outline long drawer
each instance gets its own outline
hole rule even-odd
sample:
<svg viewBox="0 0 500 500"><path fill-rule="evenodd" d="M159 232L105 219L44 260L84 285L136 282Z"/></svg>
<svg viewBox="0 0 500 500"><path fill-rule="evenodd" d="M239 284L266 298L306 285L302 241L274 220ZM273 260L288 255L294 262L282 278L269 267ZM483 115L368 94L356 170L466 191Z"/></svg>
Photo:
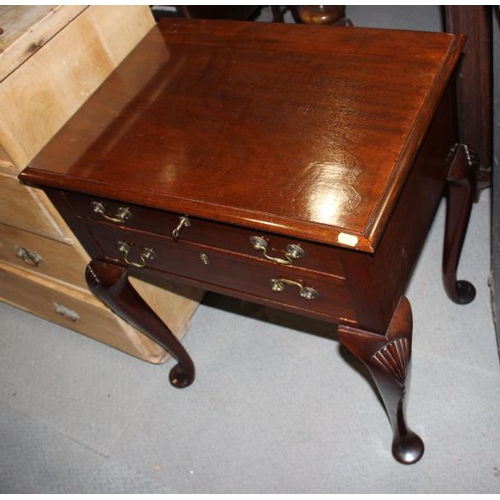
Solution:
<svg viewBox="0 0 500 500"><path fill-rule="evenodd" d="M173 239L177 236L179 241L206 245L216 248L235 252L269 262L280 262L285 266L289 265L337 276L343 276L343 269L340 260L334 250L327 246L311 242L231 225L222 224L180 214L146 208L126 203L74 193L65 193L66 199L72 210L81 217L93 221L105 222L114 226L145 231ZM177 229L178 235L174 234Z"/></svg>
<svg viewBox="0 0 500 500"><path fill-rule="evenodd" d="M12 266L20 267L26 270L87 290L87 286L84 277L84 271L89 259L81 254L76 247L56 241L16 228L0 224L0 259Z"/></svg>
<svg viewBox="0 0 500 500"><path fill-rule="evenodd" d="M343 278L314 272L293 266L284 266L248 257L244 255L210 246L181 241L174 242L168 238L162 238L149 233L119 228L110 228L108 224L93 222L87 226L90 233L102 250L101 258L111 259L132 267L156 270L166 273L173 278L187 279L203 288L219 290L226 293L236 292L239 296L243 295L250 299L268 301L286 308L310 312L315 315L336 319L352 316L352 301Z"/></svg>
<svg viewBox="0 0 500 500"><path fill-rule="evenodd" d="M4 301L53 322L86 335L146 361L154 363L161 363L170 357L161 347L120 319L90 293L61 285L23 270L6 266L0 262L0 297Z"/></svg>

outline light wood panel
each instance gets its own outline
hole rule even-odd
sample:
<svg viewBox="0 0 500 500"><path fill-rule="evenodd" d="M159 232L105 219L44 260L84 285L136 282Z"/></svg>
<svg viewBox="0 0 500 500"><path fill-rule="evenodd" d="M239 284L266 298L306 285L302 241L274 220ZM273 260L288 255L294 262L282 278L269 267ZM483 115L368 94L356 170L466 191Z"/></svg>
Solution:
<svg viewBox="0 0 500 500"><path fill-rule="evenodd" d="M69 232L65 225L42 191L35 188L31 188L21 184L16 177L4 174L0 174L0 223L18 228L56 240L65 242L69 242L73 240L72 236Z"/></svg>
<svg viewBox="0 0 500 500"><path fill-rule="evenodd" d="M15 175L17 169L16 168L12 160L0 144L0 173L5 173L11 175Z"/></svg>
<svg viewBox="0 0 500 500"><path fill-rule="evenodd" d="M19 170L23 168L29 161L94 91L155 23L149 9L145 6L91 6L78 15L71 23L52 38L51 42L34 53L27 62L3 80L0 90L0 143Z"/></svg>
<svg viewBox="0 0 500 500"><path fill-rule="evenodd" d="M160 318L172 331L177 338L181 339L187 331L190 325L190 321L192 316L198 307L206 292L197 288L180 285L175 283L162 283L161 287L145 282L135 278L129 278L132 285L146 302Z"/></svg>
<svg viewBox="0 0 500 500"><path fill-rule="evenodd" d="M26 271L8 266L0 262L0 294L4 301L32 313L105 343L141 359L154 363L161 363L168 359L167 353L147 337L138 332L113 313L89 292L79 291L48 280Z"/></svg>
<svg viewBox="0 0 500 500"><path fill-rule="evenodd" d="M0 82L29 58L74 18L87 8L87 6L7 5L1 5L0 10L0 25L4 31L0 37Z"/></svg>

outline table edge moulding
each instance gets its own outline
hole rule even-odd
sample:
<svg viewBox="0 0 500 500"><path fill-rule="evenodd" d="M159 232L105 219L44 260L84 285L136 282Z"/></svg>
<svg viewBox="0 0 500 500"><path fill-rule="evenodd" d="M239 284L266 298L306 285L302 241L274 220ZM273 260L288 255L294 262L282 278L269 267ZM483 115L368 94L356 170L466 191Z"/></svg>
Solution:
<svg viewBox="0 0 500 500"><path fill-rule="evenodd" d="M89 288L113 310L168 351L177 362L170 372L170 382L176 387L188 387L194 380L195 366L185 348L128 282L131 276L154 282L172 281L337 323L340 341L368 367L382 396L393 430L393 456L406 465L418 461L424 452L423 441L406 425L405 398L411 357L412 311L405 290L443 193L448 199L442 277L449 299L464 305L474 299L475 289L468 281L457 281L457 268L474 196L478 159L471 147L457 142L454 94L449 84L466 39L460 35L357 28L193 20L161 20L19 176L25 183L43 188L91 257L85 276Z"/></svg>

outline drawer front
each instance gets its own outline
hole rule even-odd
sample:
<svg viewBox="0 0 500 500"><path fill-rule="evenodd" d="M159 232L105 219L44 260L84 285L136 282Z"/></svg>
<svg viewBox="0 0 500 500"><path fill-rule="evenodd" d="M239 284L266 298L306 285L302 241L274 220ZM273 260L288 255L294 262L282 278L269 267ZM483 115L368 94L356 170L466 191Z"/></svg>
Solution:
<svg viewBox="0 0 500 500"><path fill-rule="evenodd" d="M262 262L230 252L225 252L213 247L188 243L184 241L175 243L167 239L130 230L111 229L105 225L94 224L89 226L90 232L102 250L102 256L133 267L151 269L168 273L173 278L193 280L201 288L214 289L230 295L233 291L239 296L244 295L250 300L262 300L295 309L334 319L352 317L352 304L344 279L313 272L295 267L288 267L266 262Z"/></svg>
<svg viewBox="0 0 500 500"><path fill-rule="evenodd" d="M75 193L66 193L66 199L73 210L80 216L86 219L109 223L115 226L150 232L172 239L176 238L174 232L178 229L178 241L201 244L258 258L263 261L279 263L285 267L290 266L313 270L336 276L343 276L343 269L336 250L324 245L235 226L218 223L207 220L187 216L187 220L183 223L185 215L172 213Z"/></svg>
<svg viewBox="0 0 500 500"><path fill-rule="evenodd" d="M58 280L86 290L87 286L84 277L84 270L88 261L72 246L46 238L12 227L0 225L0 259L9 264L26 269L32 272Z"/></svg>
<svg viewBox="0 0 500 500"><path fill-rule="evenodd" d="M15 306L58 324L102 342L141 359L154 363L161 363L167 359L168 355L162 348L119 318L88 292L82 292L63 286L51 285L45 280L40 279L21 270L5 266L0 263L0 300Z"/></svg>
<svg viewBox="0 0 500 500"><path fill-rule="evenodd" d="M71 241L71 235L65 232L65 227L57 214L51 214L49 204L44 193L36 189L31 188L21 184L16 177L8 175L0 174L0 223L32 232L36 234L60 241Z"/></svg>

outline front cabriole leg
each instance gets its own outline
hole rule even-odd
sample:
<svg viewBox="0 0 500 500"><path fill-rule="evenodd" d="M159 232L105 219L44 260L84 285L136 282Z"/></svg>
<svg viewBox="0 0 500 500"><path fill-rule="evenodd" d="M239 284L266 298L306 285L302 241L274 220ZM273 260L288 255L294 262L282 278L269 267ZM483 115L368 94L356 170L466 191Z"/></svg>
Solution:
<svg viewBox="0 0 500 500"><path fill-rule="evenodd" d="M406 298L402 297L392 319L385 336L356 328L339 325L339 338L343 345L348 349L368 367L382 397L393 431L393 437L392 452L395 459L404 464L411 464L416 462L422 457L424 450L424 445L420 437L408 428L406 424L405 407L405 397L409 381L412 337L412 315L410 303Z"/></svg>
<svg viewBox="0 0 500 500"><path fill-rule="evenodd" d="M169 377L171 384L178 388L188 387L194 380L195 376L194 365L190 357L180 342L171 331L153 311L132 286L128 280L128 268L93 259L87 267L86 272L86 279L90 290L117 314L159 344L177 360L178 364L174 366L170 372Z"/></svg>

